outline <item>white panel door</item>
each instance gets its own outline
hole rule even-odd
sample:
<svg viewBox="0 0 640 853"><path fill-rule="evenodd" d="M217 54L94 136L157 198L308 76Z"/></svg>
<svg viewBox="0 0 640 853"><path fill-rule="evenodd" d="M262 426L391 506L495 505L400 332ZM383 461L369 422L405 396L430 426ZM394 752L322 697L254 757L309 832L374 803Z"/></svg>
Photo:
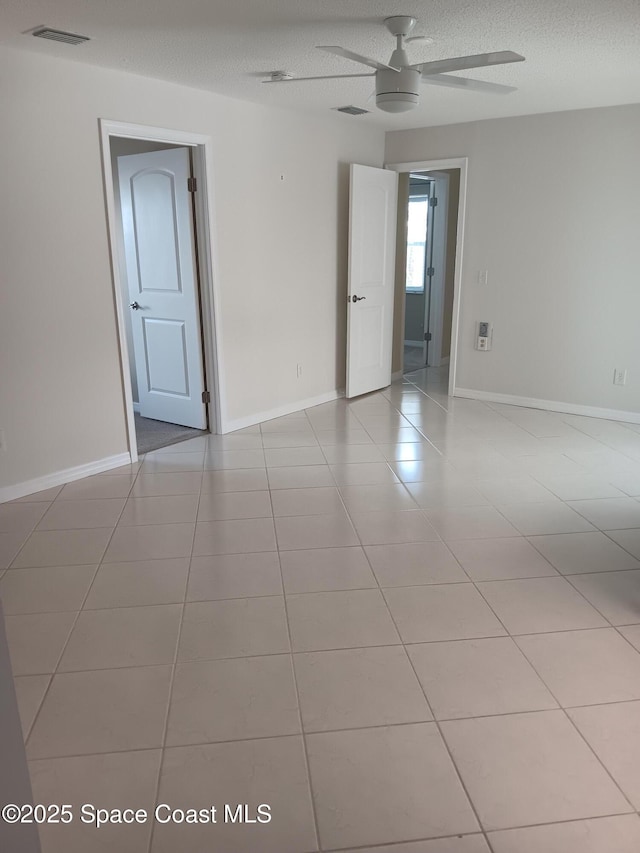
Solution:
<svg viewBox="0 0 640 853"><path fill-rule="evenodd" d="M188 188L190 173L190 157L187 147L118 157L118 169L126 266L140 409L141 416L202 429L206 428L206 410L202 398L204 382L201 342L201 331L191 194Z"/></svg>
<svg viewBox="0 0 640 853"><path fill-rule="evenodd" d="M388 386L391 381L394 294L395 276L395 242L397 211L397 172L352 164L350 168L350 204L346 396L350 398Z"/></svg>

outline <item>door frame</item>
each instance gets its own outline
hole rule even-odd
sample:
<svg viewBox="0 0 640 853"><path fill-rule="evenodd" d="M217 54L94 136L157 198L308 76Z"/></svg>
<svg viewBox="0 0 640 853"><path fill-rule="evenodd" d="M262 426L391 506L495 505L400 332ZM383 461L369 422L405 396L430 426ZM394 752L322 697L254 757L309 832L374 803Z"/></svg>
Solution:
<svg viewBox="0 0 640 853"><path fill-rule="evenodd" d="M192 152L194 176L198 187L195 197L195 231L201 307L204 369L211 400L207 407L209 428L212 433L223 433L226 420L226 399L221 368L223 351L221 336L219 278L217 267L216 237L211 202L215 198L213 178L213 141L211 137L195 133L103 119L99 119L101 154L114 301L117 322L124 409L131 462L138 460L135 426L134 407L129 366L130 360L126 337L124 293L120 272L114 177L111 164L110 141L113 136L189 147Z"/></svg>
<svg viewBox="0 0 640 853"><path fill-rule="evenodd" d="M461 298L464 234L467 191L468 161L467 157L432 160L392 163L386 163L384 168L401 173L439 171L449 169L460 169L460 182L454 277L454 294L453 301L448 396L455 396Z"/></svg>
<svg viewBox="0 0 640 853"><path fill-rule="evenodd" d="M434 194L438 200L432 232L432 264L436 271L432 277L429 298L425 300L425 318L424 327L426 332L431 332L432 336L428 353L427 366L440 367L442 362L441 356L443 332L446 248L448 225L449 175L431 173L434 184Z"/></svg>

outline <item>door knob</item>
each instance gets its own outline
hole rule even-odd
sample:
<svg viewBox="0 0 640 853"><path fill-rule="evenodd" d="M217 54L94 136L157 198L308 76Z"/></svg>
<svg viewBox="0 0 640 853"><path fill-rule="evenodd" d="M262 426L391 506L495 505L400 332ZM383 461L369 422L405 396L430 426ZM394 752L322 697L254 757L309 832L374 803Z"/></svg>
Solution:
<svg viewBox="0 0 640 853"><path fill-rule="evenodd" d="M353 295L352 298L352 302L355 303L362 300L366 299L366 297L359 297L355 295Z"/></svg>
<svg viewBox="0 0 640 853"><path fill-rule="evenodd" d="M137 301L133 301L135 302L130 303L130 308L134 310L139 310L141 307Z"/></svg>

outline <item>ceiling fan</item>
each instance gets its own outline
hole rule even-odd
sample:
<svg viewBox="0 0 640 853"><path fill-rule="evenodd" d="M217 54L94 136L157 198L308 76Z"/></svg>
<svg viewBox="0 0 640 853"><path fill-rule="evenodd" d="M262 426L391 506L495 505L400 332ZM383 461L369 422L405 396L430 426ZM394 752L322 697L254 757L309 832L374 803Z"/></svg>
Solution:
<svg viewBox="0 0 640 853"><path fill-rule="evenodd" d="M390 32L398 41L387 65L338 46L316 46L321 50L359 63L375 69L374 73L362 74L330 75L296 78L287 72L275 71L265 83L279 83L340 78L375 77L376 91L376 104L379 109L393 113L405 112L416 107L419 101L420 83L466 89L503 95L516 90L512 87L463 77L449 76L446 72L524 61L524 57L511 51L502 51L414 64L410 64L405 48L405 41L417 23L416 17L401 15L386 18L384 24Z"/></svg>

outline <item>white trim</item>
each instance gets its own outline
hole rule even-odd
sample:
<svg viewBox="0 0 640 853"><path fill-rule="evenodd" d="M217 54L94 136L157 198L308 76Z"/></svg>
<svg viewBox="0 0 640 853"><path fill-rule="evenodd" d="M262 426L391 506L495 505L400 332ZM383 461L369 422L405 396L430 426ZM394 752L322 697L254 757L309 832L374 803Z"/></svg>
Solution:
<svg viewBox="0 0 640 853"><path fill-rule="evenodd" d="M195 192L196 223L200 268L205 366L208 387L212 402L209 406L209 428L212 433L226 432L227 410L227 396L222 367L223 361L222 324L218 243L217 234L217 224L213 213L215 196L213 158L213 143L211 138L204 136L193 152L194 175L200 187L206 187L206 192ZM195 140L200 135L193 134Z"/></svg>
<svg viewBox="0 0 640 853"><path fill-rule="evenodd" d="M138 460L134 418L134 410L124 316L123 289L120 277L113 177L110 150L110 137L139 139L188 146L193 149L194 174L199 183L199 190L196 194L196 226L201 282L205 368L212 401L209 407L209 424L212 432L225 432L226 410L226 398L218 368L222 361L222 343L220 325L217 321L219 314L219 304L215 224L211 212L214 197L213 174L213 142L211 137L195 133L103 119L99 119L102 167L112 274L118 331L125 416L131 462Z"/></svg>
<svg viewBox="0 0 640 853"><path fill-rule="evenodd" d="M129 453L123 453L98 460L82 465L52 473L35 479L0 488L0 503L13 500L87 477L130 464L132 460Z"/></svg>
<svg viewBox="0 0 640 853"><path fill-rule="evenodd" d="M491 403L497 403L567 414L631 423L640 423L640 413L621 410L616 410L559 401L552 401L488 391L462 388L457 387L455 391L455 396Z"/></svg>
<svg viewBox="0 0 640 853"><path fill-rule="evenodd" d="M138 413L139 415L140 410L140 406L139 402L133 402L132 406L134 413Z"/></svg>
<svg viewBox="0 0 640 853"><path fill-rule="evenodd" d="M345 397L345 389L341 389L310 398L281 406L270 410L256 413L236 419L227 421L227 432L238 430L246 427L253 426L265 421L284 416Z"/></svg>
<svg viewBox="0 0 640 853"><path fill-rule="evenodd" d="M462 161L466 163L468 158L463 157L459 158L454 158L434 160L409 162L389 163L385 163L384 168L399 172L417 172L441 170L460 168Z"/></svg>
<svg viewBox="0 0 640 853"><path fill-rule="evenodd" d="M448 391L448 396L455 396L456 392L455 382L456 378L461 299L464 233L467 192L468 157L422 161L403 163L385 163L385 168L398 172L413 172L436 171L456 168L460 170L460 182L454 280L454 293L452 318L449 382Z"/></svg>

